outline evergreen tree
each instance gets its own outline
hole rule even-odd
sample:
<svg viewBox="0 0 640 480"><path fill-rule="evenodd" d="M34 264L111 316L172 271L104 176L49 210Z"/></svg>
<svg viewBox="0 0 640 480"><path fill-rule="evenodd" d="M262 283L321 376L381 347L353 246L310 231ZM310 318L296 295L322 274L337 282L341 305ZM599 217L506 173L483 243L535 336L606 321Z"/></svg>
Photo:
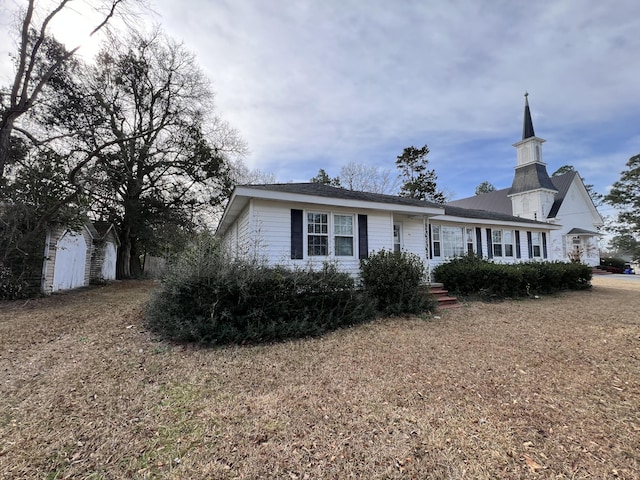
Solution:
<svg viewBox="0 0 640 480"><path fill-rule="evenodd" d="M475 195L478 195L492 192L496 190L495 186L488 181L484 181L478 185L475 190Z"/></svg>
<svg viewBox="0 0 640 480"><path fill-rule="evenodd" d="M338 187L340 186L340 178L338 177L331 178L324 169L320 168L316 176L311 178L309 182L333 186Z"/></svg>
<svg viewBox="0 0 640 480"><path fill-rule="evenodd" d="M396 164L401 173L400 175L403 181L400 190L400 196L440 203L444 203L446 199L444 193L437 189L436 181L437 177L434 170L429 170L427 156L429 152L428 146L424 145L423 147L419 148L412 146L405 148L402 154L397 157Z"/></svg>
<svg viewBox="0 0 640 480"><path fill-rule="evenodd" d="M603 196L597 193L594 189L594 185L584 183L584 178L580 177L583 182L586 189L595 205L598 206L602 203ZM552 173L552 177L562 175L571 172L577 172L572 165L563 165L554 172Z"/></svg>
<svg viewBox="0 0 640 480"><path fill-rule="evenodd" d="M616 229L618 235L616 244L618 248L624 247L636 260L640 260L640 249L639 245L640 235L640 153L629 159L626 165L627 169L622 171L620 179L614 183L608 195L604 196L604 201L609 204L620 209L617 218L618 226Z"/></svg>

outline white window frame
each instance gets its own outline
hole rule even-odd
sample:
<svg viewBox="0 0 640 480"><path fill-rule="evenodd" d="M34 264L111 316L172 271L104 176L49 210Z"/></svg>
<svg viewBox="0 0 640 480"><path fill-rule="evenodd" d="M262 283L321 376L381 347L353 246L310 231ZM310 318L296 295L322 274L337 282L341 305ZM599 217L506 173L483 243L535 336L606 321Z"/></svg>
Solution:
<svg viewBox="0 0 640 480"><path fill-rule="evenodd" d="M355 234L355 220L353 214L347 214L335 213L330 217L332 218L331 227L333 227L332 237L334 250L333 251L335 257L346 258L353 258L355 255L355 244L354 240ZM351 244L351 255L337 254L337 238L344 239L350 238ZM343 225L338 225L336 221L336 217L349 218L351 221L350 225L351 229L350 233L346 233L343 231L339 231Z"/></svg>
<svg viewBox="0 0 640 480"><path fill-rule="evenodd" d="M514 245L515 241L515 237L514 230L504 229L493 229L491 233L492 233L492 251L493 257L502 258L515 258L515 249ZM509 234L511 241L510 243L506 241L506 237L505 233ZM500 253L496 253L496 247L499 247ZM510 250L510 254L507 254L507 250ZM499 240L495 239L499 236ZM506 247L510 247L509 249Z"/></svg>
<svg viewBox="0 0 640 480"><path fill-rule="evenodd" d="M542 238L542 232L531 232L531 250L533 259L540 259L543 257ZM537 247L537 253L535 252Z"/></svg>
<svg viewBox="0 0 640 480"><path fill-rule="evenodd" d="M315 259L319 258L326 259L334 258L339 259L352 259L356 257L356 237L357 233L356 218L356 214L316 210L305 210L304 214L305 250L305 257L311 259ZM312 254L309 243L310 237L317 237L326 237L326 254ZM351 255L336 255L336 238L351 238ZM347 217L351 218L351 234L347 233L336 226L336 217ZM310 215L321 215L326 216L326 234L322 228L323 223L310 222ZM309 231L310 225L318 225L320 226L320 232L316 232L314 227L314 232Z"/></svg>
<svg viewBox="0 0 640 480"><path fill-rule="evenodd" d="M470 226L459 226L451 225L431 224L432 233L431 246L434 257L447 258L452 258L462 256L471 253L476 253L475 228ZM455 241L449 241L455 238Z"/></svg>
<svg viewBox="0 0 640 480"><path fill-rule="evenodd" d="M403 250L403 231L401 223L395 222L393 225L393 248L394 252L398 253ZM397 236L395 235L397 230Z"/></svg>

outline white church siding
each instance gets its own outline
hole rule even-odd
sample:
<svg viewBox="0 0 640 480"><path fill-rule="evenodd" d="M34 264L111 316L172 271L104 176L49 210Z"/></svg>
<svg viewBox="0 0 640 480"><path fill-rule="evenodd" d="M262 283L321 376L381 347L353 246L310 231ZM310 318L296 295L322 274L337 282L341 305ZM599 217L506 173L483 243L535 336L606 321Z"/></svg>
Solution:
<svg viewBox="0 0 640 480"><path fill-rule="evenodd" d="M562 227L552 233L552 247L555 257L563 261L569 261L571 252L575 247L579 247L581 261L591 266L599 266L599 236L595 234L603 222L578 175L575 175L559 209L555 217L555 222ZM586 231L594 234L584 233L570 234L577 229Z"/></svg>

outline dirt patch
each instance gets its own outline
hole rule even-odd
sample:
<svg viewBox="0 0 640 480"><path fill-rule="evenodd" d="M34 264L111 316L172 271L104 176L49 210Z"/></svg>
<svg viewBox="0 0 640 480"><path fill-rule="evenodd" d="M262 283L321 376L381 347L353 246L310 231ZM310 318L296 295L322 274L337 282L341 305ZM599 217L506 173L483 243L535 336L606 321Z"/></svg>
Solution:
<svg viewBox="0 0 640 480"><path fill-rule="evenodd" d="M26 302L0 303L0 478L219 478L223 479L408 478L488 479L493 478L640 478L640 283L597 277L592 290L530 300L488 304L476 302L433 318L388 319L314 339L263 346L204 349L157 342L143 326L143 311L153 282L128 282Z"/></svg>

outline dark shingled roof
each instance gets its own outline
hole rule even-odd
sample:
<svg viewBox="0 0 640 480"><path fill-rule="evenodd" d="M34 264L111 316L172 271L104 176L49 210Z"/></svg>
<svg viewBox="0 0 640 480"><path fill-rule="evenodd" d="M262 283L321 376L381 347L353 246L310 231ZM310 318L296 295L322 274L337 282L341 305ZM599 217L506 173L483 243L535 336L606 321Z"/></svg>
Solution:
<svg viewBox="0 0 640 480"><path fill-rule="evenodd" d="M450 205L445 205L445 215L456 217L473 218L491 220L497 220L522 223L532 223L544 225L548 225L548 223L536 221L514 216L510 214L506 214L502 213L484 210L463 208Z"/></svg>
<svg viewBox="0 0 640 480"><path fill-rule="evenodd" d="M575 176L579 174L575 171L571 171L562 175L551 177L552 182L558 191L555 196L555 200L552 206L548 215L548 218L555 218L564 199L573 181Z"/></svg>
<svg viewBox="0 0 640 480"><path fill-rule="evenodd" d="M533 163L522 166L516 168L510 194L515 194L535 190L542 188L552 190L557 190L551 181L544 164L538 163Z"/></svg>
<svg viewBox="0 0 640 480"><path fill-rule="evenodd" d="M508 196L511 192L512 188L506 188L483 194L457 200L447 203L447 207L452 206L471 209L475 209L510 215L512 215L512 205L511 200ZM557 190L554 202L547 218L555 218L569 188L578 172L573 171L562 175L549 177L554 189Z"/></svg>
<svg viewBox="0 0 640 480"><path fill-rule="evenodd" d="M456 217L484 219L523 223L547 225L546 223L517 217L511 214L511 203L506 194L492 195L501 192L508 192L509 189L473 197L468 200L491 196L507 199L509 210L504 212L478 207L470 208L449 204L445 205L397 196L349 190L317 183L285 183L279 184L245 185L241 186L253 189L307 195L313 195L323 197L402 205L430 207L444 209L445 215Z"/></svg>
<svg viewBox="0 0 640 480"><path fill-rule="evenodd" d="M573 228L567 233L570 235L578 235L582 234L587 235L601 235L600 233L587 230L579 228Z"/></svg>
<svg viewBox="0 0 640 480"><path fill-rule="evenodd" d="M372 202L401 205L429 207L432 208L445 208L441 204L409 198L390 195L350 190L318 183L284 183L280 184L243 185L243 187L254 189L306 195L313 195L323 197Z"/></svg>

